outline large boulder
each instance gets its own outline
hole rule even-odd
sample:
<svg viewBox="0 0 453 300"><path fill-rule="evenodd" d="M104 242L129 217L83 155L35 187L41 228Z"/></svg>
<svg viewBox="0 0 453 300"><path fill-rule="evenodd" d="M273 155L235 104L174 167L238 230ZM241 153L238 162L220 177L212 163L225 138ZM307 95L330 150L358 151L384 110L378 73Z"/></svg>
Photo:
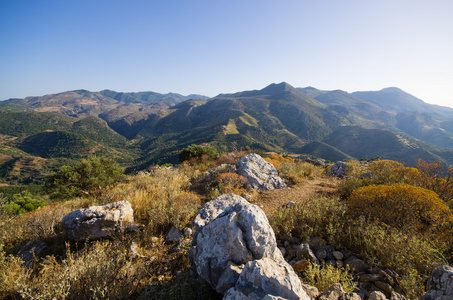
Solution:
<svg viewBox="0 0 453 300"><path fill-rule="evenodd" d="M249 154L242 158L237 162L236 167L236 174L243 176L247 179L246 187L250 189L261 190L269 190L285 188L286 184L283 179L278 176L278 172L273 165L265 161L260 155L256 154Z"/></svg>
<svg viewBox="0 0 453 300"><path fill-rule="evenodd" d="M261 299L268 295L299 299L309 299L303 290L300 281L289 264L285 261L277 245L274 233L263 211L257 206L251 204L241 197L234 194L223 195L208 203L204 207L195 218L195 231L189 255L193 270L210 284L216 291L225 295L225 299L240 299L241 295L255 299ZM287 295L297 295L297 298Z"/></svg>
<svg viewBox="0 0 453 300"><path fill-rule="evenodd" d="M70 213L63 218L61 222L62 228L67 231L69 237L73 240L80 241L88 239L97 239L105 237L108 237L123 231L128 227L133 224L134 220L133 215L133 210L130 203L127 201L121 201L101 206L93 206L88 208L76 210Z"/></svg>
<svg viewBox="0 0 453 300"><path fill-rule="evenodd" d="M433 271L429 281L430 290L426 294L419 299L423 300L440 300L453 299L453 267L447 266L443 266L435 269Z"/></svg>

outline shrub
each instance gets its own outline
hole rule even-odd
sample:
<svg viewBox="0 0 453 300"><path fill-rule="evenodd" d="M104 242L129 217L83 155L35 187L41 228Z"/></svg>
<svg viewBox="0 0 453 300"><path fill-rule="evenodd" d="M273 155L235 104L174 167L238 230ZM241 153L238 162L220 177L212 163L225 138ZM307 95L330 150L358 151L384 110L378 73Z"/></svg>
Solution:
<svg viewBox="0 0 453 300"><path fill-rule="evenodd" d="M32 272L19 279L17 290L24 298L42 299L130 299L143 285L142 280L148 276L146 263L138 263L129 258L127 249L107 241L93 243L92 248L79 251L77 255L73 254L68 248L65 259L59 263L54 257L48 257L37 277Z"/></svg>
<svg viewBox="0 0 453 300"><path fill-rule="evenodd" d="M216 180L220 194L226 194L233 193L240 194L241 192L245 192L245 190L243 190L243 186L246 184L247 180L246 178L235 173L223 173L218 176Z"/></svg>
<svg viewBox="0 0 453 300"><path fill-rule="evenodd" d="M442 163L439 161L429 163L419 159L417 164L417 168L420 172L419 180L418 182L420 186L436 192L440 198L447 202L451 206L453 206L453 168L449 168L446 172Z"/></svg>
<svg viewBox="0 0 453 300"><path fill-rule="evenodd" d="M355 218L362 216L372 220L379 220L389 225L400 229L421 230L425 230L429 228L447 225L453 221L453 216L451 211L435 193L426 189L405 184L399 184L392 186L371 186L361 188L353 192L347 203L350 214Z"/></svg>
<svg viewBox="0 0 453 300"><path fill-rule="evenodd" d="M376 222L367 222L363 220L349 221L348 225L344 227L338 238L341 239L344 246L355 251L368 258L372 264L385 268L390 268L403 277L400 283L406 296L410 296L409 299L417 299L423 295L427 280L433 269L442 265L449 264L444 259L440 250L427 237L416 234L404 234L397 229L382 223Z"/></svg>
<svg viewBox="0 0 453 300"><path fill-rule="evenodd" d="M45 206L45 202L40 199L34 199L29 192L24 191L19 194L14 194L12 200L3 205L2 208L7 214L13 215L17 215L23 213L32 211L40 207Z"/></svg>
<svg viewBox="0 0 453 300"><path fill-rule="evenodd" d="M370 163L368 167L368 170L371 175L371 178L361 178L362 174L358 173L343 180L339 185L339 192L342 198L345 199L351 195L353 191L361 187L372 185L392 185L400 183L404 183L412 185L416 185L420 174L418 170L410 167L406 167L402 164L398 162L390 160L378 160Z"/></svg>
<svg viewBox="0 0 453 300"><path fill-rule="evenodd" d="M3 248L4 248L4 244L0 243L0 299L15 299L17 294L16 289L16 280L21 277L26 273L26 268L22 264L21 259L12 255L7 255Z"/></svg>
<svg viewBox="0 0 453 300"><path fill-rule="evenodd" d="M269 221L276 235L281 236L287 234L301 238L304 241L309 241L311 237L317 236L322 238L329 243L335 243L336 241L332 239L335 235L332 231L337 229L341 231L342 225L346 211L346 205L337 198L323 197L312 199L298 203L298 205L292 208L279 208L269 216Z"/></svg>
<svg viewBox="0 0 453 300"><path fill-rule="evenodd" d="M213 299L221 299L220 295L214 291L210 285L205 280L198 276L193 276L189 270L185 270L180 275L175 277L171 280L160 286L154 286L141 293L141 299L175 300L186 299L184 300Z"/></svg>
<svg viewBox="0 0 453 300"><path fill-rule="evenodd" d="M411 299L416 299L421 296L428 277L434 268L448 263L442 256L447 246L436 236L414 232L402 232L398 229L377 221L371 221L364 218L353 218L347 214L346 203L336 198L323 197L299 203L295 208L279 208L269 216L269 221L277 237L286 234L298 237L308 242L314 237L321 238L320 243L329 244L339 247L345 247L367 258L370 264L392 269L402 276L401 284L406 295L411 295ZM451 236L451 231L445 231L445 235Z"/></svg>
<svg viewBox="0 0 453 300"><path fill-rule="evenodd" d="M217 159L215 163L216 165L227 164L231 164L235 165L241 158L247 155L247 152L243 151L235 151L228 153L224 153L220 155Z"/></svg>
<svg viewBox="0 0 453 300"><path fill-rule="evenodd" d="M310 264L308 268L304 274L304 283L309 285L314 286L320 291L324 291L331 286L336 283L340 283L342 285L344 292L353 292L357 286L357 282L355 282L353 277L348 271L348 270L341 267L337 268L331 265L324 265L322 266L314 264Z"/></svg>
<svg viewBox="0 0 453 300"><path fill-rule="evenodd" d="M320 176L323 172L323 168L314 165L307 162L302 162L299 161L295 162L286 162L282 163L279 172L284 176L291 182L295 184L301 183L307 178L312 178Z"/></svg>
<svg viewBox="0 0 453 300"><path fill-rule="evenodd" d="M119 181L123 176L124 169L111 159L103 157L92 156L82 160L74 166L64 166L54 175L49 177L47 181L47 186L53 197L64 197L90 195L99 195L103 190Z"/></svg>
<svg viewBox="0 0 453 300"><path fill-rule="evenodd" d="M292 158L288 157L279 156L275 155L273 155L264 159L271 164L277 169L280 169L283 163L294 163L294 161Z"/></svg>
<svg viewBox="0 0 453 300"><path fill-rule="evenodd" d="M218 157L218 153L216 149L216 148L213 147L208 145L197 145L193 144L183 149L179 154L179 161L182 162L194 158L196 159L200 159L205 155L212 159L216 159Z"/></svg>

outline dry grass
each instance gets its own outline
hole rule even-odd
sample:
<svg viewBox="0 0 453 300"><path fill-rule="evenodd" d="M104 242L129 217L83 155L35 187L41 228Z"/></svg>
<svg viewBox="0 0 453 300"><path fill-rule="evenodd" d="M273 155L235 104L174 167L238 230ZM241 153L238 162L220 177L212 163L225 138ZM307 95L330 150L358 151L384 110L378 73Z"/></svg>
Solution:
<svg viewBox="0 0 453 300"><path fill-rule="evenodd" d="M155 230L157 234L173 225L181 228L188 225L190 220L197 210L200 204L200 200L198 196L190 192L190 178L185 172L175 169L160 168L155 170L154 174L147 176L132 176L127 178L124 182L117 185L109 194L107 198L112 199L120 200L124 199L130 202L134 211L134 217L135 221Z"/></svg>

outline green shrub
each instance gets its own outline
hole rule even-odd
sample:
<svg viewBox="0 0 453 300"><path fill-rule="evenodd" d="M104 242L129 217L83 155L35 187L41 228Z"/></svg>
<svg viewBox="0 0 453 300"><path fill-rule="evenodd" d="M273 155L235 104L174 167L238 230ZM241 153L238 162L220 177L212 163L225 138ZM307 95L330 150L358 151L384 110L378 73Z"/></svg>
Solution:
<svg viewBox="0 0 453 300"><path fill-rule="evenodd" d="M2 209L8 214L13 215L17 215L23 213L32 211L40 207L45 206L45 202L43 200L39 199L32 198L31 193L24 191L19 194L13 195L12 200L7 202L3 204Z"/></svg>
<svg viewBox="0 0 453 300"><path fill-rule="evenodd" d="M47 181L47 188L53 197L64 197L90 195L100 194L104 189L119 181L123 175L124 169L111 159L104 157L91 156L91 157L82 160L74 166L64 166L54 175L49 177Z"/></svg>
<svg viewBox="0 0 453 300"><path fill-rule="evenodd" d="M206 155L212 159L216 159L219 155L216 149L216 148L213 147L209 145L197 145L193 144L183 149L179 154L179 161L182 162L192 159L200 159L205 155Z"/></svg>

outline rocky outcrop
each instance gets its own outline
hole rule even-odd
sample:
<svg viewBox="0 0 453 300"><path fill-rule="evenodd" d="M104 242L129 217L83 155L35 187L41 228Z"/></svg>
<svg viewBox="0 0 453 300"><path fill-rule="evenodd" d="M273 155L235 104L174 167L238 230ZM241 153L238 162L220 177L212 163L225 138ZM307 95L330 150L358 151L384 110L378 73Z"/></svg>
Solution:
<svg viewBox="0 0 453 300"><path fill-rule="evenodd" d="M430 290L426 294L419 299L421 300L440 300L453 299L453 267L447 266L442 266L434 269L430 278L429 283Z"/></svg>
<svg viewBox="0 0 453 300"><path fill-rule="evenodd" d="M236 165L236 173L246 178L247 180L246 186L248 189L263 190L269 190L285 188L286 184L283 179L278 176L278 172L273 165L267 162L259 155L252 153L254 154L249 154L238 161Z"/></svg>
<svg viewBox="0 0 453 300"><path fill-rule="evenodd" d="M347 164L347 163L340 161L338 161L327 170L327 175L332 176L338 177L342 178L347 176L346 174L348 165Z"/></svg>
<svg viewBox="0 0 453 300"><path fill-rule="evenodd" d="M120 201L102 206L94 206L87 208L73 211L64 217L61 223L62 227L68 234L69 238L78 241L89 239L97 239L111 236L117 233L122 232L134 223L133 212L131 205L128 201Z"/></svg>
<svg viewBox="0 0 453 300"><path fill-rule="evenodd" d="M282 297L288 299L309 299L302 287L300 281L289 264L284 259L277 245L274 233L263 211L258 207L249 203L239 195L229 194L223 195L208 203L204 207L195 218L195 230L190 253L190 259L193 271L203 278L218 292L224 294L224 299L272 299L276 297Z"/></svg>

